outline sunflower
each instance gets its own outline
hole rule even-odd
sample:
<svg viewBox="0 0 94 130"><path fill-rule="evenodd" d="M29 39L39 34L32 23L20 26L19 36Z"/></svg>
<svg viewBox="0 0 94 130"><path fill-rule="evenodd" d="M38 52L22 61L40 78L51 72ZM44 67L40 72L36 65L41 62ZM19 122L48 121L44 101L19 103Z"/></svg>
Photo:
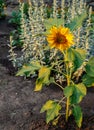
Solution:
<svg viewBox="0 0 94 130"><path fill-rule="evenodd" d="M74 38L73 34L72 34L68 28L65 28L61 26L57 28L58 27L53 26L50 31L50 32L47 36L47 40L49 44L50 47L52 48L56 48L60 50L61 51L65 50L74 44L73 40Z"/></svg>

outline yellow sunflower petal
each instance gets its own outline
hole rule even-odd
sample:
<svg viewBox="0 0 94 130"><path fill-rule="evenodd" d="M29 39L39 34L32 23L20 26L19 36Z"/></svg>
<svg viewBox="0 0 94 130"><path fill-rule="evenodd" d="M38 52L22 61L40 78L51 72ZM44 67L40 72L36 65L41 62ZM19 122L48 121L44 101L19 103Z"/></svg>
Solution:
<svg viewBox="0 0 94 130"><path fill-rule="evenodd" d="M74 38L73 34L72 34L68 28L65 28L61 26L60 27L56 28L58 27L52 27L49 34L47 36L47 40L49 44L50 47L53 48L55 47L56 48L62 51L65 50L74 44L73 40Z"/></svg>

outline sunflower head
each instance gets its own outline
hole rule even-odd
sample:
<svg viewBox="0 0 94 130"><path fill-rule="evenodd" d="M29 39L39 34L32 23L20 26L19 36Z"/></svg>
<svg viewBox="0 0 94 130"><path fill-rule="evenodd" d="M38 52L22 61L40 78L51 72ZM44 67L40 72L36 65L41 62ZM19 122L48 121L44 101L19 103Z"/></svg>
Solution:
<svg viewBox="0 0 94 130"><path fill-rule="evenodd" d="M57 28L57 26L56 28L55 26L51 28L50 32L47 36L47 40L49 44L50 47L52 48L56 48L60 50L61 51L62 51L67 49L75 43L73 41L74 37L73 35L68 28L65 28L61 26Z"/></svg>

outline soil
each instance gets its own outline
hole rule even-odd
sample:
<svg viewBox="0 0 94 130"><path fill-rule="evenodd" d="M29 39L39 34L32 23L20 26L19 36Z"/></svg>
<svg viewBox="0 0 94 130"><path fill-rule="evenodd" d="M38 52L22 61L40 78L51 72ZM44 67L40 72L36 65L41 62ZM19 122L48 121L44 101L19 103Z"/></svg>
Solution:
<svg viewBox="0 0 94 130"><path fill-rule="evenodd" d="M8 52L9 48L8 49L9 37L10 32L14 29L11 24L10 26L8 23L9 16L8 15L5 19L1 20L0 21L0 130L94 130L94 88L92 88L88 89L88 92L86 96L83 100L81 104L81 106L83 110L84 118L81 129L78 128L75 123L73 118L72 116L66 124L65 119L65 117L61 117L57 126L53 126L51 123L47 124L45 122L45 113L41 114L40 115L40 110L42 106L47 100L52 99L59 99L63 94L61 90L56 86L52 84L51 86L46 87L45 86L41 92L34 92L35 80L34 78L30 80L31 79L24 79L24 77L16 77L14 73L16 71L15 70L12 65L7 56L8 56ZM10 6L9 9L11 10Z"/></svg>

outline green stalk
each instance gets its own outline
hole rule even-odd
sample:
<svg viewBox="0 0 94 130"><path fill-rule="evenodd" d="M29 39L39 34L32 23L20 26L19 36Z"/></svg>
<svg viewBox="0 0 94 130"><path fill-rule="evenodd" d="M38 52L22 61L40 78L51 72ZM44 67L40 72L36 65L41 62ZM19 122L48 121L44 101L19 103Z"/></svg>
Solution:
<svg viewBox="0 0 94 130"><path fill-rule="evenodd" d="M70 84L70 80L69 67L68 63L64 63L66 64L66 71L67 75L66 73L67 77L67 86L71 85ZM69 103L69 98L68 96L66 103L66 121L68 121L69 113L69 109L70 101ZM66 51L65 57L68 61L68 53L66 49ZM66 60L65 59L65 61L66 61Z"/></svg>
<svg viewBox="0 0 94 130"><path fill-rule="evenodd" d="M70 105L69 101L69 97L67 98L66 107L66 121L68 121L69 113L69 105ZM68 76L67 77L67 83L68 87L70 84L70 80Z"/></svg>

